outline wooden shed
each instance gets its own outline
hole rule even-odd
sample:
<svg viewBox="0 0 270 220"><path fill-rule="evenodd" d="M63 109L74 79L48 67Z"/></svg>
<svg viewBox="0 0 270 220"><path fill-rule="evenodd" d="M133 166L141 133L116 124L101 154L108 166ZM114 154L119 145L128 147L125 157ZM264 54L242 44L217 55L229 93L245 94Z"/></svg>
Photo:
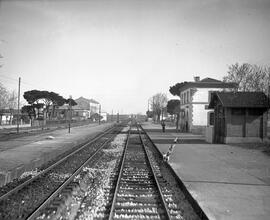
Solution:
<svg viewBox="0 0 270 220"><path fill-rule="evenodd" d="M262 92L214 92L211 97L209 105L209 109L214 109L214 116L213 139L213 143L234 143L257 142L262 142L267 135L267 111L269 106L269 102L267 96Z"/></svg>

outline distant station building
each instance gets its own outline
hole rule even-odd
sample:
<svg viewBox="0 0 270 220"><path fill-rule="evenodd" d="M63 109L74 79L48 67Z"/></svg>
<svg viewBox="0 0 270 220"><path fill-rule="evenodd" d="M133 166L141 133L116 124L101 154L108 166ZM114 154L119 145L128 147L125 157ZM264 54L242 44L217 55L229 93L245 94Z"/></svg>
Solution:
<svg viewBox="0 0 270 220"><path fill-rule="evenodd" d="M77 104L78 105L74 106L74 111L79 113L78 114L78 115L82 115L83 113L83 116L91 118L90 117L94 114L95 114L99 112L99 102L93 99L89 99L82 97L77 98L79 99L75 99L75 101ZM87 114L88 111L88 116Z"/></svg>
<svg viewBox="0 0 270 220"><path fill-rule="evenodd" d="M209 105L209 109L214 109L214 125L207 128L206 137L207 142L221 143L227 143L262 142L267 135L267 111L269 107L268 97L262 92L216 92L211 95L211 99Z"/></svg>
<svg viewBox="0 0 270 220"><path fill-rule="evenodd" d="M213 111L207 109L210 100L211 94L216 91L220 91L235 88L237 84L233 83L228 83L220 81L215 79L209 78L205 78L200 81L200 77L194 77L194 82L184 82L179 91L180 97L180 127L182 131L203 134L205 134L205 129L210 119L213 115Z"/></svg>
<svg viewBox="0 0 270 220"><path fill-rule="evenodd" d="M72 107L73 114L73 117L80 120L83 120L91 118L92 115L98 114L99 110L99 104L96 100L92 99L88 99L83 97L79 97L78 99L75 99L75 102L78 104Z"/></svg>
<svg viewBox="0 0 270 220"><path fill-rule="evenodd" d="M92 118L90 117L92 116L99 113L99 103L93 99L88 99L83 97L79 97L80 98L73 100L78 104L76 105L71 107L72 115L72 119L77 120L84 120ZM56 108L55 114L58 119L63 119L67 120L69 117L69 106L68 104L64 104L64 105Z"/></svg>

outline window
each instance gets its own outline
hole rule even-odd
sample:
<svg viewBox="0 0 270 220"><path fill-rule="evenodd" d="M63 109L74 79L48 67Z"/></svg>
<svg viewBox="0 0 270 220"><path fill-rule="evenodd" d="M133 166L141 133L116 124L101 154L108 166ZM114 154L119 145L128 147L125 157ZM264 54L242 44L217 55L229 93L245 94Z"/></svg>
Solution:
<svg viewBox="0 0 270 220"><path fill-rule="evenodd" d="M181 104L183 104L183 94L181 94Z"/></svg>
<svg viewBox="0 0 270 220"><path fill-rule="evenodd" d="M189 91L187 91L187 103L189 103Z"/></svg>
<svg viewBox="0 0 270 220"><path fill-rule="evenodd" d="M186 93L184 93L184 105L186 102Z"/></svg>
<svg viewBox="0 0 270 220"><path fill-rule="evenodd" d="M209 125L213 126L214 124L214 112L209 112Z"/></svg>

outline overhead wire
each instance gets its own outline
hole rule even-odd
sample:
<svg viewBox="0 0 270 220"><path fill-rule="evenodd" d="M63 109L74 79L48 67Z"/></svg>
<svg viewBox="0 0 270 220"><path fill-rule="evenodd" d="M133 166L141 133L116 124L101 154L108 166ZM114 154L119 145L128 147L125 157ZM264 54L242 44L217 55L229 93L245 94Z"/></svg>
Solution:
<svg viewBox="0 0 270 220"><path fill-rule="evenodd" d="M23 84L29 87L30 86L35 88L37 87L43 90L47 90L45 88L39 85L35 85L31 83L27 82L26 81L22 79L21 82L21 84ZM0 78L2 78L13 81L14 82L8 82L9 84L11 83L16 84L14 83L18 84L18 79L17 79L10 77L0 74Z"/></svg>

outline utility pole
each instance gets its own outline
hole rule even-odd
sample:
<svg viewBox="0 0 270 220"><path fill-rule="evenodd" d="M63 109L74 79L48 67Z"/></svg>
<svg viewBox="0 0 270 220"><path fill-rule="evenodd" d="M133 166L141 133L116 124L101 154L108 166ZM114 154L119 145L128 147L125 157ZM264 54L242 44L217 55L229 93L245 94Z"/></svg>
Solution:
<svg viewBox="0 0 270 220"><path fill-rule="evenodd" d="M91 119L91 102L89 102L89 116Z"/></svg>
<svg viewBox="0 0 270 220"><path fill-rule="evenodd" d="M21 77L19 77L18 92L18 105L17 120L17 133L19 133L19 123L20 109L20 91Z"/></svg>
<svg viewBox="0 0 270 220"><path fill-rule="evenodd" d="M152 105L153 117L153 121L156 122L155 114L154 107L155 107L154 104L154 95L152 98Z"/></svg>
<svg viewBox="0 0 270 220"><path fill-rule="evenodd" d="M99 126L101 122L101 103L99 106Z"/></svg>
<svg viewBox="0 0 270 220"><path fill-rule="evenodd" d="M69 99L69 120L68 129L68 133L70 133L71 121L72 113L71 109L72 111L71 106L71 102L72 96L70 96Z"/></svg>

